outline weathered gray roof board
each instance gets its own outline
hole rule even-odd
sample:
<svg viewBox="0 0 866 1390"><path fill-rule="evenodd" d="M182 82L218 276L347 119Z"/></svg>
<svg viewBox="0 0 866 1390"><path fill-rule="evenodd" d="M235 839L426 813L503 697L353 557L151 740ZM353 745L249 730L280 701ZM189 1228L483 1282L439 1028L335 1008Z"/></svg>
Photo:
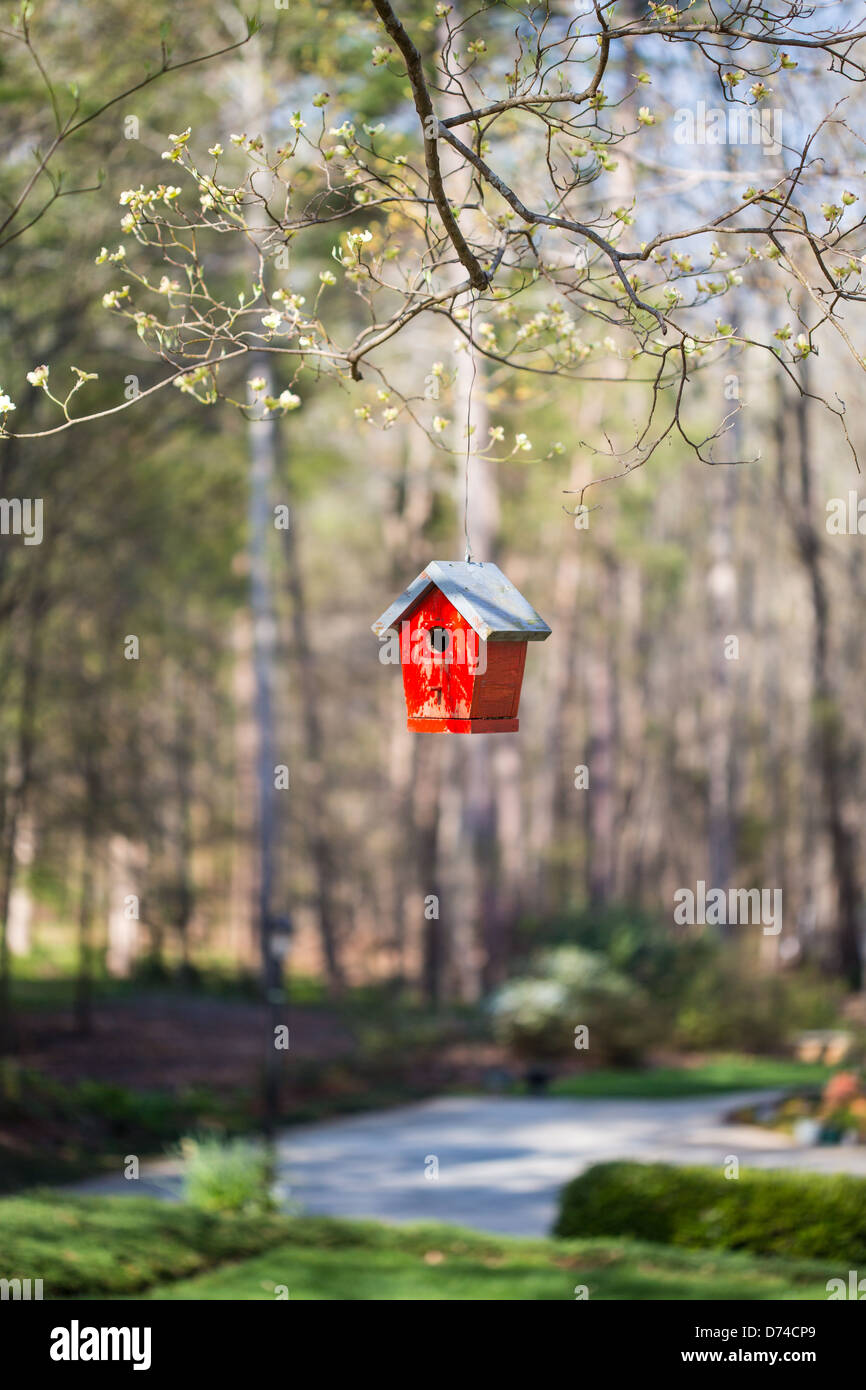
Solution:
<svg viewBox="0 0 866 1390"><path fill-rule="evenodd" d="M550 635L551 629L495 564L477 562L433 561L426 568L390 606L372 626L373 633L380 635L396 627L407 611L433 586L437 587L469 623L481 639L505 641L542 641Z"/></svg>

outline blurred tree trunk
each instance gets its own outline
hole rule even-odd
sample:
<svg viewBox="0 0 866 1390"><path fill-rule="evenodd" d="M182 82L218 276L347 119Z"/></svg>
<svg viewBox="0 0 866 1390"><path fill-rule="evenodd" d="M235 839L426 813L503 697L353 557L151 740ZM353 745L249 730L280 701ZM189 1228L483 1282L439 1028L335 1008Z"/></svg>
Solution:
<svg viewBox="0 0 866 1390"><path fill-rule="evenodd" d="M10 896L7 932L11 955L28 955L32 947L32 928L35 903L28 884L21 882L21 870L31 865L35 857L35 824L32 816L26 812L20 815L15 837L14 848L15 879Z"/></svg>
<svg viewBox="0 0 866 1390"><path fill-rule="evenodd" d="M764 726L764 758L770 831L769 872L773 885L788 885L792 882L788 861L788 833L791 820L786 771L786 740L790 733L785 723L787 693L779 663L771 658L763 660L761 674L763 701L766 712ZM772 528L762 547L770 582L759 603L758 635L761 649L766 655L776 650L780 636L779 586L778 582L781 560L778 528ZM759 491L755 503L768 514L773 507L778 511L785 492L785 418L781 391L773 395L772 421L766 423L772 429L776 454L776 475L771 480L762 472L755 481ZM764 937L764 956L778 963L780 942L778 937ZM784 926L789 945L799 938L798 923L789 919Z"/></svg>
<svg viewBox="0 0 866 1390"><path fill-rule="evenodd" d="M861 927L862 889L856 859L855 839L847 820L846 802L848 786L845 730L841 705L832 668L831 645L831 602L823 565L822 540L813 515L813 477L810 428L809 369L808 358L802 364L801 390L797 402L799 502L794 531L799 556L808 579L813 611L812 660L812 725L824 806L825 822L831 849L837 909L835 956L837 967L854 990L862 987L862 956Z"/></svg>
<svg viewBox="0 0 866 1390"><path fill-rule="evenodd" d="M92 1033L93 963L93 942L92 938L95 894L95 860L103 785L97 750L86 734L87 741L83 751L84 763L84 805L82 817L82 860L78 914L78 962L74 996L74 1012L76 1031L84 1037Z"/></svg>
<svg viewBox="0 0 866 1390"><path fill-rule="evenodd" d="M255 678L252 656L252 622L248 609L242 609L235 617L232 634L233 668L233 785L231 861L228 902L229 922L228 926L229 946L241 969L250 970L260 958L261 946L256 902L258 856L256 850L256 755L257 739L254 704Z"/></svg>
<svg viewBox="0 0 866 1390"><path fill-rule="evenodd" d="M175 832L173 836L176 887L174 921L181 948L181 972L184 983L192 983L193 969L190 951L189 928L195 905L195 885L192 865L193 853L192 817L193 793L192 780L195 755L195 734L191 703L191 692L188 679L184 672L175 670L173 674L175 690L175 731L173 760L175 777Z"/></svg>
<svg viewBox="0 0 866 1390"><path fill-rule="evenodd" d="M569 716L569 705L573 690L577 657L579 624L577 602L581 572L581 562L576 540L566 534L560 554L553 585L552 636L545 645L543 670L540 676L542 684L543 734L542 752L535 770L531 823L532 904L534 913L542 918L567 896L566 879L571 877L572 869L566 870L554 851L561 840L571 838L576 805L564 792L564 788L573 788L574 766L579 759L576 744L571 734L573 721Z"/></svg>
<svg viewBox="0 0 866 1390"><path fill-rule="evenodd" d="M144 858L143 845L137 845L124 835L115 834L110 837L108 848L107 881L108 894L106 967L108 974L116 978L128 978L132 973L139 950L140 917L127 910L127 900L133 896L140 899L140 876Z"/></svg>
<svg viewBox="0 0 866 1390"><path fill-rule="evenodd" d="M454 949L452 960L455 987L462 999L478 999L491 962L503 956L502 934L507 930L500 893L496 761L501 757L503 740L514 736L469 735L449 741L443 787L446 842L451 843L453 890L450 899L450 924ZM460 427L456 437L464 441L467 420L472 432L465 442L469 457L458 461L456 486L457 516L462 523L466 506L473 561L492 562L496 560L500 515L499 489L496 466L476 452L486 443L489 416L485 394L483 360L476 360L475 371L468 352L459 358L455 395L455 419ZM505 851L515 857L519 851L509 845Z"/></svg>
<svg viewBox="0 0 866 1390"><path fill-rule="evenodd" d="M483 967L483 985L487 990L500 983L506 975L513 948L514 933L525 908L529 859L526 833L522 779L523 763L520 747L514 735L494 736L493 768L495 805L496 857L491 863L487 881L487 892L483 918L485 955Z"/></svg>
<svg viewBox="0 0 866 1390"><path fill-rule="evenodd" d="M531 847L534 877L533 910L543 916L571 895L574 869L554 853L559 843L573 840L575 819L586 807L574 785L574 769L584 756L577 739L570 734L575 722L571 705L585 628L581 626L580 587L586 573L586 548L592 532L573 522L557 523L561 538L553 586L552 635L544 647L541 674L544 716L543 752L536 772L532 811ZM590 432L598 426L601 416L600 392L581 404L581 426ZM572 495L587 479L585 459L577 458L573 463L567 488Z"/></svg>
<svg viewBox="0 0 866 1390"><path fill-rule="evenodd" d="M463 1000L476 1000L481 992L485 960L489 952L499 953L494 938L500 928L497 894L497 852L493 765L495 754L493 735L469 735L448 740L442 754L440 789L440 823L437 847L440 863L437 876L444 890L449 945L447 974L450 988ZM479 456L487 441L489 417L485 395L483 358L474 359L471 350L458 352L454 400L454 438L460 443L454 493L460 550L471 548L472 561L495 562L499 523L499 495L496 465ZM462 97L457 91L443 94L440 104L442 118L463 109ZM448 146L440 151L445 178L460 162ZM466 197L471 187L471 170L462 189L449 183L452 198ZM472 312L472 296L466 296L463 304L471 310L467 325L477 332L477 319L483 311ZM464 521L469 537L464 540Z"/></svg>
<svg viewBox="0 0 866 1390"><path fill-rule="evenodd" d="M314 874L316 906L322 950L328 982L332 991L339 992L345 984L339 949L339 927L336 891L338 877L326 801L327 789L325 737L319 714L320 692L317 685L314 656L310 642L303 570L294 511L290 467L285 451L280 472L285 502L289 508L289 524L281 533L291 616L292 638L298 682L302 731L304 738L304 829Z"/></svg>
<svg viewBox="0 0 866 1390"><path fill-rule="evenodd" d="M440 846L441 824L441 782L443 770L442 748L435 735L417 735L413 858L418 870L418 883L423 904L424 929L422 943L421 980L423 997L431 1007L436 1008L443 1002L448 961L448 940L442 915L445 898L444 889L448 868Z"/></svg>
<svg viewBox="0 0 866 1390"><path fill-rule="evenodd" d="M711 683L707 701L708 707L707 763L708 773L708 883L727 892L734 872L733 756L733 697L732 660L726 656L726 638L737 635L734 630L737 613L737 578L733 560L733 522L736 480L734 467L721 465L711 476L710 564L707 575L709 613ZM739 450L740 432L733 428L733 448ZM727 925L719 928L720 934L728 936L732 928Z"/></svg>
<svg viewBox="0 0 866 1390"><path fill-rule="evenodd" d="M599 556L597 579L596 610L599 622L595 637L585 654L590 736L588 750L589 790L587 806L588 856L588 899L594 907L604 907L610 903L613 891L615 863L616 808L617 677L615 663L614 625L616 621L618 573L613 555L605 552Z"/></svg>
<svg viewBox="0 0 866 1390"><path fill-rule="evenodd" d="M735 833L733 799L734 757L734 705L733 658L726 655L726 638L739 635L733 630L738 616L738 583L734 557L734 521L737 481L737 461L743 457L742 403L742 357L735 372L726 372L722 384L722 415L734 412L724 441L730 450L731 463L717 465L717 471L711 475L709 548L710 560L707 575L707 595L710 617L710 688L708 694L707 768L708 779L707 837L709 885L727 892L735 869ZM735 172L737 160L733 145L725 146L725 166L729 173ZM722 938L732 935L731 924L726 923L717 929ZM736 386L733 395L728 395L728 384ZM741 302L737 311L746 312Z"/></svg>
<svg viewBox="0 0 866 1390"><path fill-rule="evenodd" d="M617 886L617 831L620 795L618 771L620 758L618 634L620 619L620 570L615 539L610 540L609 522L601 510L589 524L601 535L595 551L597 625L588 635L584 653L589 737L587 752L589 783L585 802L587 838L586 892L591 905L600 909L610 905ZM636 170L633 160L620 150L612 176L612 191L622 207L633 206L636 192ZM626 40L617 56L628 91L632 86L637 61L634 41ZM638 92L631 91L622 104L624 119L634 121ZM590 408L602 419L607 406L602 401ZM624 380L628 369L624 362L614 369ZM633 0L627 0L627 11Z"/></svg>
<svg viewBox="0 0 866 1390"><path fill-rule="evenodd" d="M440 994L470 1002L480 994L480 954L477 930L478 886L475 862L477 826L469 826L468 755L461 746L471 744L475 735L446 737L441 748L436 849L437 867L436 876L440 887L442 920L433 936L438 939ZM439 740L439 735L431 734L420 737Z"/></svg>
<svg viewBox="0 0 866 1390"><path fill-rule="evenodd" d="M263 1128L266 1138L272 1138L279 1110L279 1055L273 1041L285 998L284 948L291 920L287 911L276 914L276 850L278 823L276 791L276 746L274 711L277 630L272 577L272 545L274 538L273 484L277 473L279 441L276 418L267 411L256 418L248 415L248 553L254 685L253 709L256 732L256 833L257 862L256 926L260 950L260 979L269 1017L265 1040L263 1103ZM261 46L249 45L241 51L237 75L237 106L241 128L259 133L268 140L271 110ZM265 386L256 399L274 395L272 363L268 353L252 353L248 360L248 378L263 378ZM223 24L232 37L240 37L244 26L242 17L225 4L219 10ZM260 275L259 257L252 237L249 247L248 273ZM268 222L265 208L258 209L258 226L264 230ZM255 217L249 225L257 230Z"/></svg>
<svg viewBox="0 0 866 1390"><path fill-rule="evenodd" d="M275 782L275 741L273 717L273 693L276 652L276 625L273 608L270 543L273 533L272 488L277 456L276 424L272 417L250 421L248 428L249 458L249 559L250 595L253 625L253 662L255 681L254 704L257 730L258 868L258 930L261 944L263 983L266 992L279 987L281 976L279 963L271 948L275 867L276 813ZM269 358L252 359L251 371L268 381L267 394L271 393Z"/></svg>
<svg viewBox="0 0 866 1390"><path fill-rule="evenodd" d="M277 463L277 435L275 418L268 416L248 422L249 474L248 531L250 593L253 633L254 703L257 744L256 755L258 875L257 922L261 954L261 982L270 1017L264 1041L263 1131L271 1139L279 1113L280 1058L275 1045L275 1030L281 1019L281 1007L284 1001L284 959L276 938L275 885L277 819L273 695L276 659L276 629L271 572L271 541L274 535L272 489ZM267 382L264 394L273 394L269 356L251 357L251 372Z"/></svg>
<svg viewBox="0 0 866 1390"><path fill-rule="evenodd" d="M10 966L9 917L16 872L16 847L21 819L24 814L31 781L33 756L35 751L37 703L42 661L42 623L44 614L45 594L41 588L33 593L25 611L27 627L25 656L21 680L10 787L5 799L2 842L2 886L0 890L0 1054L12 1046L12 1026L9 971Z"/></svg>

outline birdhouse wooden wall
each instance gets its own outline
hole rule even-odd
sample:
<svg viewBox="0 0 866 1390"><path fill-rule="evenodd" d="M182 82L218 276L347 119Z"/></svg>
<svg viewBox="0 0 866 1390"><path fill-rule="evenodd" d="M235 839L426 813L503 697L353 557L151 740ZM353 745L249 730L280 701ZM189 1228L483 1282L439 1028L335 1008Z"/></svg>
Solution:
<svg viewBox="0 0 866 1390"><path fill-rule="evenodd" d="M432 561L371 626L379 639L398 637L409 730L417 732L488 733L518 731L518 709L528 642L545 641L551 629L495 564L467 559L463 561Z"/></svg>
<svg viewBox="0 0 866 1390"><path fill-rule="evenodd" d="M526 656L526 641L482 641L465 618L439 589L431 588L403 617L409 628L400 650L407 710L407 727L414 732L514 732L519 728L517 714Z"/></svg>

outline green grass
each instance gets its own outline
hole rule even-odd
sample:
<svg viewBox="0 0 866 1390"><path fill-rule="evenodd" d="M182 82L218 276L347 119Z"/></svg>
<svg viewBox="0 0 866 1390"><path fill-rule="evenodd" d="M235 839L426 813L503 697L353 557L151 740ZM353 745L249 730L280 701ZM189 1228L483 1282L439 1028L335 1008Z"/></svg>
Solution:
<svg viewBox="0 0 866 1390"><path fill-rule="evenodd" d="M271 1300L282 1285L293 1300L435 1301L574 1300L576 1285L586 1286L592 1299L804 1300L826 1298L826 1281L839 1270L813 1262L761 1259L735 1254L698 1253L614 1238L579 1241L515 1240L442 1226L392 1228L376 1223L309 1217L243 1218L213 1215L145 1198L67 1198L59 1194L44 1193L0 1201L0 1273L43 1279L46 1299L99 1297L193 1300Z"/></svg>
<svg viewBox="0 0 866 1390"><path fill-rule="evenodd" d="M218 1215L142 1197L68 1197L59 1193L40 1192L0 1200L0 1276L42 1278L46 1298L135 1294L159 1282L194 1274L221 1263L257 1254L267 1247L285 1241L291 1228L286 1217L259 1217L253 1222L247 1216Z"/></svg>
<svg viewBox="0 0 866 1390"><path fill-rule="evenodd" d="M625 1240L566 1242L498 1238L449 1227L389 1228L374 1224L304 1218L296 1222L292 1239L250 1260L224 1266L199 1277L157 1287L144 1297L162 1300L272 1300L281 1286L292 1300L437 1301L520 1301L575 1300L575 1286L585 1286L590 1298L609 1300L798 1300L826 1298L826 1281L837 1271L813 1264L790 1264L731 1255L703 1256Z"/></svg>
<svg viewBox="0 0 866 1390"><path fill-rule="evenodd" d="M791 1059L768 1058L734 1054L711 1059L692 1067L664 1067L641 1069L601 1069L558 1079L550 1087L552 1095L593 1098L671 1098L718 1094L740 1090L783 1089L800 1086L819 1086L832 1074L833 1068L821 1063L806 1063Z"/></svg>

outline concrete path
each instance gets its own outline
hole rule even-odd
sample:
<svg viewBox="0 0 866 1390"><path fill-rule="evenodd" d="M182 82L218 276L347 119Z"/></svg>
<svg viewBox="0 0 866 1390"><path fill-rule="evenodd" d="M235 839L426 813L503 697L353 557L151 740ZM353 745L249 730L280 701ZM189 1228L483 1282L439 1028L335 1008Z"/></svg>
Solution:
<svg viewBox="0 0 866 1390"><path fill-rule="evenodd" d="M578 1100L553 1098L443 1097L416 1105L300 1127L282 1133L279 1140L281 1193L310 1212L397 1222L442 1221L500 1233L535 1236L547 1234L555 1215L557 1193L563 1183L594 1162L616 1158L722 1165L728 1155L736 1155L743 1166L845 1171L866 1176L866 1147L797 1148L788 1137L752 1126L726 1124L722 1116L739 1104L765 1100L771 1093L747 1094L673 1100ZM179 1197L178 1163L166 1160L145 1166L138 1181L103 1176L74 1186L75 1192ZM438 1163L438 1179L426 1178L434 1158Z"/></svg>

